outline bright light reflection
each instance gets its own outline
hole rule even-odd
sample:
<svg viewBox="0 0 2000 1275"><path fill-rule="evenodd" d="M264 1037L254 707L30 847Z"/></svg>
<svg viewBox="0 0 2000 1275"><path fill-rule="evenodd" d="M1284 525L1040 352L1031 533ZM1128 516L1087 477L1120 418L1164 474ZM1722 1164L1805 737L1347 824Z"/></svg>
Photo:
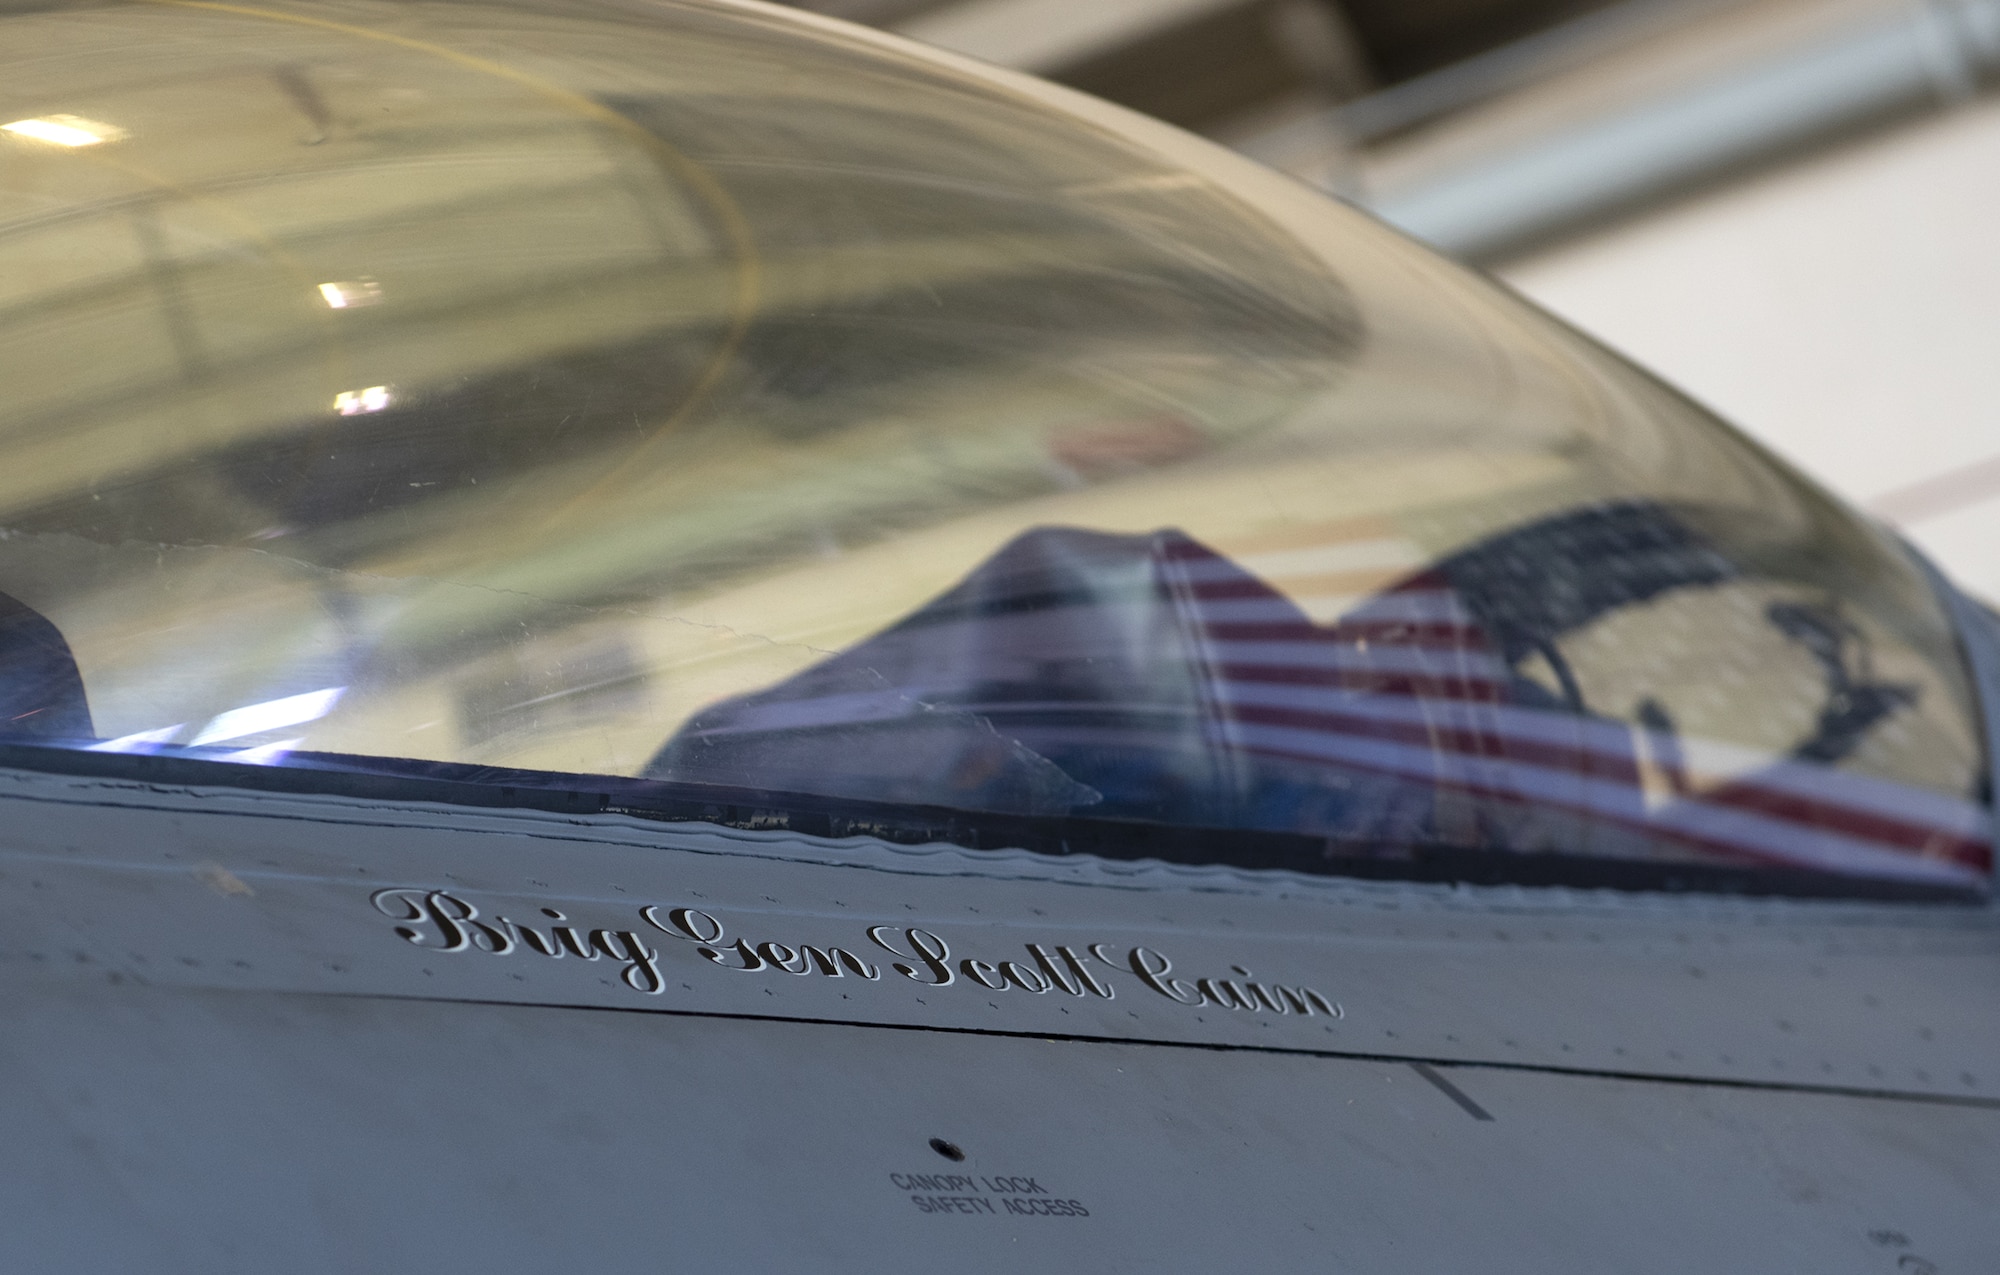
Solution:
<svg viewBox="0 0 2000 1275"><path fill-rule="evenodd" d="M318 719L331 711L346 688L334 687L237 708L218 715L205 725L191 742L193 746L234 739Z"/></svg>
<svg viewBox="0 0 2000 1275"><path fill-rule="evenodd" d="M382 288L378 281L365 279L350 281L322 282L316 286L327 306L335 309L358 308L376 304L382 299Z"/></svg>
<svg viewBox="0 0 2000 1275"><path fill-rule="evenodd" d="M185 727L185 723L139 732L90 745L86 751L109 751L114 752L137 751L148 745L167 743Z"/></svg>
<svg viewBox="0 0 2000 1275"><path fill-rule="evenodd" d="M218 759L246 764L269 765L281 763L296 746L305 741L300 737L227 753Z"/></svg>
<svg viewBox="0 0 2000 1275"><path fill-rule="evenodd" d="M129 136L126 129L68 114L55 114L49 116L19 120L0 126L0 130L22 137L70 148L89 146L122 139Z"/></svg>
<svg viewBox="0 0 2000 1275"><path fill-rule="evenodd" d="M348 416L378 412L390 405L392 397L388 386L374 386L362 390L344 391L337 394L334 401L334 409L339 415Z"/></svg>

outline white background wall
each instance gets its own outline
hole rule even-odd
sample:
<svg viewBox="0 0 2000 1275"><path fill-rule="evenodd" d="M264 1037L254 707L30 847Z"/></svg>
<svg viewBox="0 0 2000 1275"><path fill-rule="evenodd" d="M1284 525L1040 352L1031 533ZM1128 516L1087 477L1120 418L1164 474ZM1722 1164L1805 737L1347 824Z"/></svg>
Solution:
<svg viewBox="0 0 2000 1275"><path fill-rule="evenodd" d="M1888 131L1807 161L1787 165L1502 268L1497 273L1529 296L1676 383L1853 501L1895 510L1904 529L1968 589L2000 602L2000 465L1958 476L1955 493L1929 481L2000 455L2000 102L1989 101Z"/></svg>

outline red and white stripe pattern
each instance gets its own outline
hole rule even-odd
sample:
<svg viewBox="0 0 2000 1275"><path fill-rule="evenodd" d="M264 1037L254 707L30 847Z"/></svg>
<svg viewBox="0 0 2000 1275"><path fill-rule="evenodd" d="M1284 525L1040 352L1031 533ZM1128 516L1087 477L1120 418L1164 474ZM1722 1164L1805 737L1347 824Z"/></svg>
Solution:
<svg viewBox="0 0 2000 1275"><path fill-rule="evenodd" d="M1469 815L1467 844L1800 869L1950 887L1983 888L1992 868L1989 812L1970 799L1752 748L1521 701L1520 681L1440 570L1426 569L1418 549L1376 528L1350 523L1281 545L1237 546L1228 558L1177 532L1125 537L1053 528L1027 533L913 616L779 686L720 705L682 731L681 746L716 746L728 766L754 769L760 756L785 756L792 770L751 777L770 786L879 784L874 768L949 805L964 796L966 764L941 732L947 719L966 723L964 741L1004 736L1104 794L1099 813L1147 816L1157 800L1180 800L1180 817L1242 821L1243 826L1385 838L1412 835L1421 825L1366 827L1368 819L1443 820L1446 806ZM884 741L913 725L903 748ZM1323 802L1346 788L1356 800Z"/></svg>
<svg viewBox="0 0 2000 1275"><path fill-rule="evenodd" d="M1311 564L1311 551L1244 556L1241 567L1189 540L1164 546L1159 568L1189 630L1200 635L1212 731L1240 752L1405 780L1482 801L1558 812L1656 840L1693 857L1961 887L1983 887L1992 868L1990 816L1975 802L1863 774L1721 742L1665 735L1621 722L1507 703L1511 674L1441 574L1419 571L1322 627L1242 569ZM1327 546L1319 562L1385 564L1395 556L1392 541Z"/></svg>

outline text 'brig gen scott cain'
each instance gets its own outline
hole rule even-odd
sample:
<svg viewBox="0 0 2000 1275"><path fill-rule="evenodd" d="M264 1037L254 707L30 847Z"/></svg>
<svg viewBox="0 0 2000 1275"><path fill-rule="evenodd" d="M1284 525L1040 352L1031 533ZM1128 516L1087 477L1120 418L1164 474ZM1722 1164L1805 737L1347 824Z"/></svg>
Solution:
<svg viewBox="0 0 2000 1275"><path fill-rule="evenodd" d="M878 952L888 952L887 973L928 987L975 986L986 991L1110 999L1117 995L1109 973L1129 974L1144 989L1186 1007L1207 1006L1262 1015L1342 1018L1342 1006L1311 987L1257 982L1243 966L1231 966L1232 977L1176 977L1171 959L1146 945L1115 950L1105 943L1069 944L1024 943L1021 958L992 960L956 954L946 939L923 927L867 926L859 952L848 947L729 936L721 920L694 908L640 907L636 926L595 928L573 923L561 911L543 906L532 923L483 913L473 904L442 889L385 888L370 895L374 909L397 923L395 933L411 944L432 951L615 963L626 988L652 996L665 989L656 935L664 935L689 946L700 961L737 973L880 981L886 976Z"/></svg>

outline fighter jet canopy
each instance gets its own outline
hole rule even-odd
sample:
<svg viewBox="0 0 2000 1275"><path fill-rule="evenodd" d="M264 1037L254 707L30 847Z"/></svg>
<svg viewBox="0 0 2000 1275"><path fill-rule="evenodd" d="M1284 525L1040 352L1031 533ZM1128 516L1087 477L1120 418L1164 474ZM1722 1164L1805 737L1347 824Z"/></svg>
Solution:
<svg viewBox="0 0 2000 1275"><path fill-rule="evenodd" d="M1066 91L824 20L714 2L161 3L10 7L0 30L0 702L9 764L195 783L442 794L442 801L562 805L789 830L1286 871L1683 888L1981 895L1992 863L1980 718L1945 604L1907 551L1687 400L1509 295L1344 206L1176 131Z"/></svg>

